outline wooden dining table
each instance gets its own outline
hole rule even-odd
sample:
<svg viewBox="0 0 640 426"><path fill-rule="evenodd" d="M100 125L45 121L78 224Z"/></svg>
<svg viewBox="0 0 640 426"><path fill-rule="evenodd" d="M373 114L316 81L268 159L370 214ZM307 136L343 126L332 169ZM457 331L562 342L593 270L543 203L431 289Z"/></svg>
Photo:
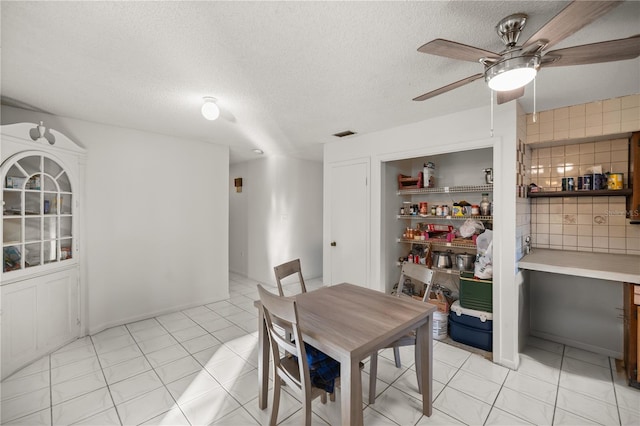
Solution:
<svg viewBox="0 0 640 426"><path fill-rule="evenodd" d="M299 326L305 342L310 344L340 362L341 414L343 425L363 425L361 372L359 366L361 361L375 351L385 347L411 331L416 330L416 349L421 365L422 413L430 417L432 411L432 358L433 352L432 331L432 315L436 306L406 297L398 297L348 283L343 283L292 296L296 301L299 319ZM269 367L269 342L261 305L258 300L256 304L259 310L259 350L258 370L259 390L259 408L264 410L267 406Z"/></svg>

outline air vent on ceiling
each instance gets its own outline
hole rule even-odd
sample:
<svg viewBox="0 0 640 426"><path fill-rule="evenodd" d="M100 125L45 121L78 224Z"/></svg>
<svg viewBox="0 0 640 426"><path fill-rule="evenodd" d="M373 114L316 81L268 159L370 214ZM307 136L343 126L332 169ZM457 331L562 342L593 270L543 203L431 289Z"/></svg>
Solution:
<svg viewBox="0 0 640 426"><path fill-rule="evenodd" d="M340 138L356 134L357 133L349 130L347 130L345 131L339 132L332 135Z"/></svg>

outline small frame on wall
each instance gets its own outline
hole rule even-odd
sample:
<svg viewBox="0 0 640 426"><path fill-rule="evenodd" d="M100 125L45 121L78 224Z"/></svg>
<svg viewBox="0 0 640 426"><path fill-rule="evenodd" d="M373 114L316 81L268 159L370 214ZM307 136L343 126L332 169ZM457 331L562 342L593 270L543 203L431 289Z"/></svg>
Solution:
<svg viewBox="0 0 640 426"><path fill-rule="evenodd" d="M243 179L241 178L235 178L234 181L234 185L237 193L243 192L242 191Z"/></svg>

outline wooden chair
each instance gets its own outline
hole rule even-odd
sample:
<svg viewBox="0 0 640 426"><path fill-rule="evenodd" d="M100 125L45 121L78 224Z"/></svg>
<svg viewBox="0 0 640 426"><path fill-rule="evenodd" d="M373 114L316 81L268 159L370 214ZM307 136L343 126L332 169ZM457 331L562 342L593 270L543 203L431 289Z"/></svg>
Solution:
<svg viewBox="0 0 640 426"><path fill-rule="evenodd" d="M306 293L306 288L302 274L301 269L301 264L299 259L295 259L290 261L274 267L274 271L279 294L280 296L284 296L283 287L281 281L286 278L297 273L299 281L301 288L301 293ZM290 330L287 330L287 336L290 341L292 337Z"/></svg>
<svg viewBox="0 0 640 426"><path fill-rule="evenodd" d="M402 268L400 278L397 289L397 297L410 297L402 293L405 280L409 278L414 285L416 281L425 284L425 290L423 298L423 303L428 300L432 284L434 274L433 270L421 265L404 262ZM400 354L399 349L402 346L416 345L416 335L414 330L413 332L404 336L386 347L393 348L396 367L401 368ZM378 356L377 351L370 356L370 371L369 404L375 403L377 371L377 360ZM421 364L418 362L420 353L416 350L415 361L416 371L418 383L418 389L421 393Z"/></svg>
<svg viewBox="0 0 640 426"><path fill-rule="evenodd" d="M301 293L306 293L306 288L302 274L301 269L301 264L299 259L294 260L290 261L274 267L275 276L278 289L280 296L284 296L281 280L287 277L297 273L298 275L299 281L301 288Z"/></svg>
<svg viewBox="0 0 640 426"><path fill-rule="evenodd" d="M326 403L327 395L325 390L312 385L307 357L301 333L298 327L298 314L295 300L275 295L265 290L262 286L257 285L269 338L273 361L274 396L270 422L271 426L276 425L279 406L282 382L291 387L301 390L305 416L305 425L311 425L311 401L320 396L322 403ZM276 322L280 324L285 323L289 325L294 339L293 343L273 328ZM281 359L280 355L281 351L285 354ZM297 359L293 357L287 354L295 355ZM333 401L335 396L331 393Z"/></svg>

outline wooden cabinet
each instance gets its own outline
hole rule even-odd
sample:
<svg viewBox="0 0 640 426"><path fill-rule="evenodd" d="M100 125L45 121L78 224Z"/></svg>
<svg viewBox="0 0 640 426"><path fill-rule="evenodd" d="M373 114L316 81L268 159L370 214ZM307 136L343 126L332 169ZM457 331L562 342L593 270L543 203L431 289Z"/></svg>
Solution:
<svg viewBox="0 0 640 426"><path fill-rule="evenodd" d="M629 177L629 182L633 192L630 198L629 196L627 205L629 212L629 217L632 224L640 224L640 132L634 132L631 137L630 142L630 164L629 169L631 173Z"/></svg>
<svg viewBox="0 0 640 426"><path fill-rule="evenodd" d="M640 316L640 284L624 283L624 360L626 376L631 386L640 388L640 373L638 367L640 364L640 327L638 327L638 319Z"/></svg>
<svg viewBox="0 0 640 426"><path fill-rule="evenodd" d="M81 259L79 244L81 214L82 174L85 150L60 133L50 129L48 135L53 144L48 140L31 136L37 128L32 122L2 126L2 153L0 170L3 208L1 233L3 252L3 268L1 274L1 329L2 379L31 362L80 336L82 332L82 305L83 295Z"/></svg>

